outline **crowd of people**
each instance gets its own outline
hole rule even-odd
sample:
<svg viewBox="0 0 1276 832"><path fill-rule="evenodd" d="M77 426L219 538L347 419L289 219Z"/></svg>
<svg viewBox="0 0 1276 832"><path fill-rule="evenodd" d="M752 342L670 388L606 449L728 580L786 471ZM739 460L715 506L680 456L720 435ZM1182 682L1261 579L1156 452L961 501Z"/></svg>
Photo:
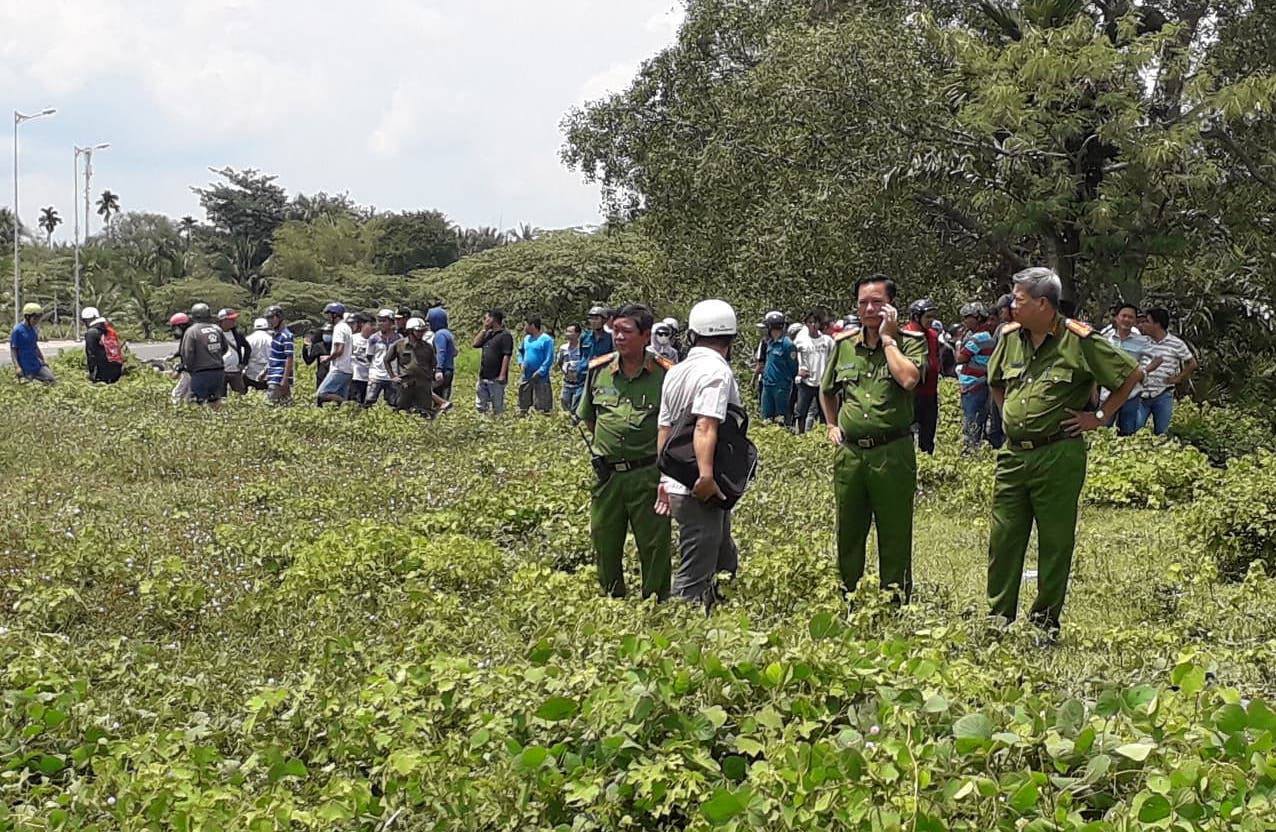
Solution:
<svg viewBox="0 0 1276 832"><path fill-rule="evenodd" d="M838 569L845 591L853 591L864 575L867 534L877 528L880 584L906 603L912 592L912 531L918 449L933 454L939 411L938 379L952 375L960 387L965 449L989 443L998 453L989 550L988 595L991 614L1002 623L1016 618L1025 553L1032 527L1038 528L1039 578L1030 620L1057 636L1071 566L1078 500L1085 473L1085 432L1112 425L1127 435L1151 420L1157 434L1168 430L1175 389L1198 365L1186 343L1170 333L1168 312L1118 304L1102 332L1061 314L1061 282L1050 269L1032 268L1015 275L1013 290L991 306L968 302L951 330L936 320L937 304L922 298L899 315L894 280L873 274L854 283L855 312L841 319L820 308L794 323L778 310L763 316L753 367L762 419L804 434L821 420L834 447ZM723 598L718 579L740 567L730 516L753 474L743 401L730 359L740 333L735 310L723 300L705 300L691 308L685 333L673 317L658 321L647 306L591 307L583 326L570 322L559 345L538 317L526 317L517 343L501 309L490 309L470 343L480 353L475 403L481 413L503 413L510 376L516 365L518 411L550 413L556 403L582 426L596 476L591 508L591 531L602 590L617 597L626 594L621 554L631 531L639 554L643 597L679 597L712 607ZM443 306L420 313L401 306L366 314L333 301L323 309L326 323L301 339L301 359L315 371L315 405L389 406L431 418L451 407L458 349ZM237 311L198 303L168 321L178 345L169 371L177 380L172 399L216 406L229 394L261 390L272 404L292 403L298 346L282 306L271 306L242 334ZM90 379L109 384L120 378L124 348L111 323L87 307L85 350ZM46 383L55 382L37 342L41 307L29 303L10 340L19 377ZM677 520L680 558L674 574L671 552L673 520Z"/></svg>

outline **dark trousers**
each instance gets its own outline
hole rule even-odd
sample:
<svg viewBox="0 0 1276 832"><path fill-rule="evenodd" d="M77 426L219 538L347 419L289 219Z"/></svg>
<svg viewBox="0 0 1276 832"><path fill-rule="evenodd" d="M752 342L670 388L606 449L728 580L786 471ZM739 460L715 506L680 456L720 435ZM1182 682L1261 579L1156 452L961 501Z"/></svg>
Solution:
<svg viewBox="0 0 1276 832"><path fill-rule="evenodd" d="M917 395L914 402L915 414L915 422L917 426L918 446L924 452L933 455L935 448L935 440L938 418L939 400L937 395Z"/></svg>
<svg viewBox="0 0 1276 832"><path fill-rule="evenodd" d="M368 381L364 380L360 381L352 381L347 392L347 401L351 401L362 404L366 397L368 385Z"/></svg>
<svg viewBox="0 0 1276 832"><path fill-rule="evenodd" d="M442 376L442 381L436 381L434 388L434 392L440 397L445 400L450 401L452 397L452 389L454 378L454 372L450 371L443 371Z"/></svg>
<svg viewBox="0 0 1276 832"><path fill-rule="evenodd" d="M819 402L819 388L802 383L796 384L796 404L795 417L797 433L802 434L807 431L807 424L813 408L817 419L822 421L823 417Z"/></svg>

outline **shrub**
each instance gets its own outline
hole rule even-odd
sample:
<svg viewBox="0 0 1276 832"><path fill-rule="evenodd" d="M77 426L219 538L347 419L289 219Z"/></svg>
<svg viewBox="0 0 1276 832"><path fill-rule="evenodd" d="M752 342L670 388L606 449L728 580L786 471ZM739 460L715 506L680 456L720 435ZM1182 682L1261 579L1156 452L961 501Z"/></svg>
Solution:
<svg viewBox="0 0 1276 832"><path fill-rule="evenodd" d="M1276 571L1276 455L1260 450L1256 454L1232 460L1227 470L1213 476L1207 485L1209 497L1194 504L1185 517L1185 532L1188 539L1216 563L1220 576L1235 579L1243 577L1252 563L1262 563L1269 574Z"/></svg>
<svg viewBox="0 0 1276 832"><path fill-rule="evenodd" d="M1211 471L1208 458L1200 450L1145 433L1120 438L1110 431L1096 431L1091 440L1088 468L1082 499L1088 504L1161 508L1191 501Z"/></svg>
<svg viewBox="0 0 1276 832"><path fill-rule="evenodd" d="M1229 459L1248 454L1260 449L1276 450L1276 440L1270 424L1258 416L1241 408L1226 408L1186 400L1176 403L1170 435L1201 450L1217 465L1225 464Z"/></svg>

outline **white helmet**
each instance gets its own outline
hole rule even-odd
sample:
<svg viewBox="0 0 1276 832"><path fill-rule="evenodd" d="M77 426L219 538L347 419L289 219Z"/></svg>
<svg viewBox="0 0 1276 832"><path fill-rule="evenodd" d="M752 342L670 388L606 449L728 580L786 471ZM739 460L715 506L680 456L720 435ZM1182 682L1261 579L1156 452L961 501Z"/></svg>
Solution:
<svg viewBox="0 0 1276 832"><path fill-rule="evenodd" d="M80 314L81 319L87 321L91 321L101 316L99 310L95 307L90 306L83 308Z"/></svg>
<svg viewBox="0 0 1276 832"><path fill-rule="evenodd" d="M672 317L667 317L660 322L664 325L668 327L676 333L679 329L679 324L676 318Z"/></svg>
<svg viewBox="0 0 1276 832"><path fill-rule="evenodd" d="M268 330L269 328L269 324L266 318L256 318L253 322L253 331Z"/></svg>
<svg viewBox="0 0 1276 832"><path fill-rule="evenodd" d="M406 323L406 330L422 330L428 328L426 323L421 317L411 317Z"/></svg>
<svg viewBox="0 0 1276 832"><path fill-rule="evenodd" d="M688 330L702 337L710 337L737 334L737 320L735 312L729 304L722 300L712 299L699 302L692 309L688 318Z"/></svg>
<svg viewBox="0 0 1276 832"><path fill-rule="evenodd" d="M377 313L377 318L392 319L396 317L395 310L387 308L382 308Z"/></svg>

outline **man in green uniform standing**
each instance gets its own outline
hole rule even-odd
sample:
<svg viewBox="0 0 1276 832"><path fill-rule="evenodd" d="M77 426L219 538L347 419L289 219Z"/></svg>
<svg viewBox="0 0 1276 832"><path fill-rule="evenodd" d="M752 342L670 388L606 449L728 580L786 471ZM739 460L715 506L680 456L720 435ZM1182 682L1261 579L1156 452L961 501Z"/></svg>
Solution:
<svg viewBox="0 0 1276 832"><path fill-rule="evenodd" d="M996 406L1001 409L1007 442L997 456L987 588L992 615L1008 623L1016 618L1024 559L1034 521L1038 532L1038 591L1029 619L1056 638L1070 574L1080 493L1085 478L1087 446L1080 434L1105 426L1109 416L1121 408L1142 375L1135 361L1085 324L1062 317L1058 311L1061 292L1060 278L1048 268L1029 268L1014 276L1013 322L1005 325L988 365L988 381ZM1099 412L1084 412L1096 383L1112 392Z"/></svg>
<svg viewBox="0 0 1276 832"><path fill-rule="evenodd" d="M911 595L912 524L916 477L916 461L911 429L914 419L914 392L923 377L927 360L927 343L921 332L900 331L895 301L895 282L882 274L857 279L854 288L862 328L840 334L821 381L821 401L831 442L838 447L834 467L834 489L836 494L838 567L846 592L853 591L864 573L867 537L871 523L877 521L880 586L893 589L905 603Z"/></svg>
<svg viewBox="0 0 1276 832"><path fill-rule="evenodd" d="M591 359L577 414L593 435L594 468L598 478L591 505L591 531L602 590L614 597L625 596L622 557L627 529L632 529L640 558L642 597L654 595L662 601L669 596L671 580L671 526L669 516L658 516L655 507L660 476L656 448L662 383L670 363L647 352L655 317L646 306L634 304L621 308L612 323L616 352Z"/></svg>

